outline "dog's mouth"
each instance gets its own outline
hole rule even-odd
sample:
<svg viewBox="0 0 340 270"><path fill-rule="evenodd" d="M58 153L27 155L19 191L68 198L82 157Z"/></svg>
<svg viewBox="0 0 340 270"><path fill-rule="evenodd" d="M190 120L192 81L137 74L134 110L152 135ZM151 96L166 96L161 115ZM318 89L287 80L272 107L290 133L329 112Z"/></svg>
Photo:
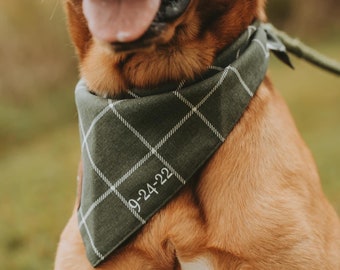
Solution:
<svg viewBox="0 0 340 270"><path fill-rule="evenodd" d="M89 28L93 36L100 40L111 44L112 48L117 52L126 52L149 47L156 42L161 40L162 34L166 31L168 26L184 14L192 0L83 0L83 11L88 23Z"/></svg>

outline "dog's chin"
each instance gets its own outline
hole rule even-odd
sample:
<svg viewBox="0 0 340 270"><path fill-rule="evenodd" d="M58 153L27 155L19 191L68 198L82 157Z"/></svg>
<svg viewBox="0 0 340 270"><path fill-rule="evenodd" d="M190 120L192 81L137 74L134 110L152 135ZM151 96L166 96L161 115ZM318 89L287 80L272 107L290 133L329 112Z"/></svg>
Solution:
<svg viewBox="0 0 340 270"><path fill-rule="evenodd" d="M188 10L192 0L162 0L160 7L154 19L145 33L141 37L136 40L128 42L113 42L108 44L115 54L127 54L136 52L143 51L151 50L159 46L165 45L170 42L175 33L176 28L180 23L182 18Z"/></svg>
<svg viewBox="0 0 340 270"><path fill-rule="evenodd" d="M148 51L152 50L161 45L168 43L171 39L173 35L171 34L172 30L170 26L166 23L155 24L151 25L148 31L140 38L134 41L130 42L116 42L105 45L110 48L114 53L119 54L127 54L142 51Z"/></svg>

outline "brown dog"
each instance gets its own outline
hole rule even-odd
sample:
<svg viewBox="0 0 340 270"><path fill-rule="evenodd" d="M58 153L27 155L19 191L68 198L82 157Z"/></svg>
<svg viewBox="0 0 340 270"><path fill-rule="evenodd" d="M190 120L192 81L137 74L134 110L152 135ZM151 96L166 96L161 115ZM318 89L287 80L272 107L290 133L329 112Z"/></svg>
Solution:
<svg viewBox="0 0 340 270"><path fill-rule="evenodd" d="M242 118L228 138L191 182L169 203L147 223L139 233L97 269L218 269L340 269L340 224L337 216L322 192L318 175L312 156L299 135L285 103L266 77ZM198 78L214 60L217 54L227 45L232 43L256 18L264 20L264 0L193 0L189 1L133 0L65 0L68 14L70 32L79 57L81 74L92 91L101 96L114 96L129 88L141 88L152 87L163 83ZM61 237L55 265L56 270L93 269L87 260L77 224L76 209ZM170 20L160 19L150 28L159 9L172 2L180 7Z"/></svg>

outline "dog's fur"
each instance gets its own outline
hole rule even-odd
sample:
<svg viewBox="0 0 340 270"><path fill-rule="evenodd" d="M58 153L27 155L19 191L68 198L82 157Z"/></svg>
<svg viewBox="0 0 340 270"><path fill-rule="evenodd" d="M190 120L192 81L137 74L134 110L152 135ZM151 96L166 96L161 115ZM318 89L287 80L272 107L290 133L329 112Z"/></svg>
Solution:
<svg viewBox="0 0 340 270"><path fill-rule="evenodd" d="M229 137L195 178L141 230L139 234L117 252L98 268L103 270L128 269L208 269L340 269L340 225L337 215L323 194L318 175L312 156L299 135L285 103L266 77L246 112ZM82 0L65 0L68 14L70 32L79 57L81 74L86 80L90 88L100 95L114 95L130 87L145 87L196 77L210 65L218 52L233 41L256 18L264 19L264 0L193 0L184 15L170 26L163 39L162 44L156 44L148 50L137 51L132 54L114 53L106 45L92 37L82 10ZM75 210L62 235L58 250L55 270L93 269L87 260L77 225Z"/></svg>

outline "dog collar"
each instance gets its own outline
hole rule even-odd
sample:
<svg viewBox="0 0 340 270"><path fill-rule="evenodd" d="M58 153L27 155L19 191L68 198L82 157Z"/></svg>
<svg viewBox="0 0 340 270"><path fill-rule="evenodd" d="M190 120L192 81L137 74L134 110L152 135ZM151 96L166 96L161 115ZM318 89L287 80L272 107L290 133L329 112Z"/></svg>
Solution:
<svg viewBox="0 0 340 270"><path fill-rule="evenodd" d="M78 83L75 94L78 112L82 146L83 178L81 201L78 212L79 228L85 245L88 258L92 265L96 267L138 230L178 192L207 161L225 140L242 116L265 75L269 58L268 48L273 47L284 52L284 46L257 22L249 27L236 41L219 55L202 80L194 83L183 82L169 90L169 86L153 90L154 95L140 95L146 91L134 90L129 92L130 97L115 99L107 99L91 94L83 79Z"/></svg>

